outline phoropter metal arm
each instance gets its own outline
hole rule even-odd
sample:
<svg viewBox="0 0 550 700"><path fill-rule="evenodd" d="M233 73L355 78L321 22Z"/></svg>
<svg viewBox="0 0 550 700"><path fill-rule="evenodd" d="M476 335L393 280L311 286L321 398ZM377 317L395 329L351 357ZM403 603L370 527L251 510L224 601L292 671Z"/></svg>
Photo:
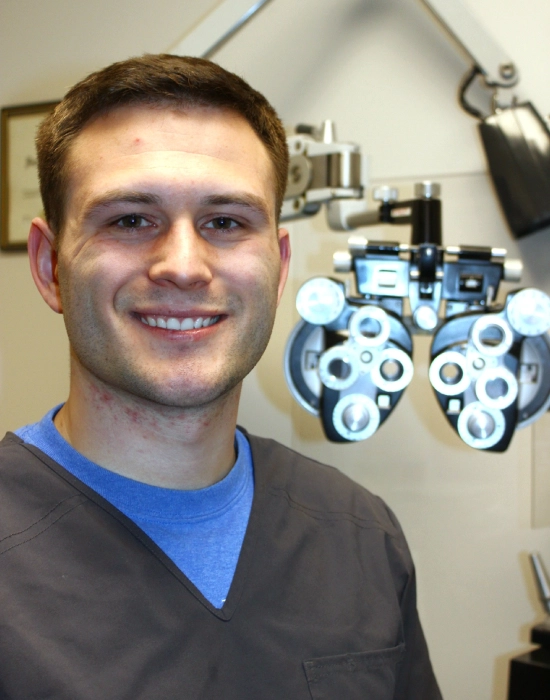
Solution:
<svg viewBox="0 0 550 700"><path fill-rule="evenodd" d="M519 78L519 74L515 64L511 59L462 3L458 0L420 0L443 27L465 51L479 71L488 87L511 87L516 84Z"/></svg>

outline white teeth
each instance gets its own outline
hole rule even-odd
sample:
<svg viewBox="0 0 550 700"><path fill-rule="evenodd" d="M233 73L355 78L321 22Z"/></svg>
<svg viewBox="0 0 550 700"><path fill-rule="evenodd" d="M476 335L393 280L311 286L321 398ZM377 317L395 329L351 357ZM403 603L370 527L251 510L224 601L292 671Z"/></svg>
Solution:
<svg viewBox="0 0 550 700"><path fill-rule="evenodd" d="M207 328L215 323L219 320L219 316L205 317L199 317L195 319L188 317L181 320L175 317L158 317L149 316L141 316L140 319L143 323L152 327L157 327L170 330L180 330L185 331L193 329Z"/></svg>

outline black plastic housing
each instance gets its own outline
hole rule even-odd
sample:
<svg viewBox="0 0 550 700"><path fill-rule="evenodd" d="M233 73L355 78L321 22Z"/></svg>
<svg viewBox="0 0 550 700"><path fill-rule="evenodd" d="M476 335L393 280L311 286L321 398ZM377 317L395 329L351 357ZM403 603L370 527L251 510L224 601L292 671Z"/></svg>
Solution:
<svg viewBox="0 0 550 700"><path fill-rule="evenodd" d="M501 110L482 121L479 126L480 134L485 150L491 176L507 221L515 237L521 237L550 226L550 129L531 103L525 103Z"/></svg>

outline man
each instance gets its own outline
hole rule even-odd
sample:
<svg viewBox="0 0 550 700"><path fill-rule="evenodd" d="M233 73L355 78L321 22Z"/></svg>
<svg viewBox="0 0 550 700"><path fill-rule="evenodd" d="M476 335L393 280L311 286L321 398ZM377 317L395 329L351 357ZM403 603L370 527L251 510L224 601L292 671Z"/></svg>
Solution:
<svg viewBox="0 0 550 700"><path fill-rule="evenodd" d="M45 220L34 219L29 236L30 270L47 305L64 316L71 349L69 398L41 421L4 438L0 455L0 697L12 700L51 698L58 700L209 700L440 699L416 610L414 570L400 527L383 503L333 469L313 462L273 442L249 436L235 427L241 382L264 352L287 274L290 251L287 231L276 228L289 165L284 132L272 107L242 80L208 61L164 55L134 59L110 66L74 87L40 129L37 142Z"/></svg>

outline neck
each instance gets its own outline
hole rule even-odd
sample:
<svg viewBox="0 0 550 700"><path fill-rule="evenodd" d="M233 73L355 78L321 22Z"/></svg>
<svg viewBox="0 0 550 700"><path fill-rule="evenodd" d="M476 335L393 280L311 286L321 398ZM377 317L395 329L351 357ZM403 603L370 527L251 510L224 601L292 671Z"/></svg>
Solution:
<svg viewBox="0 0 550 700"><path fill-rule="evenodd" d="M235 461L234 444L240 385L209 405L193 408L181 408L160 405L110 387L80 368L76 373L72 367L70 397L55 417L55 425L64 438L79 452L92 461L107 469L138 481L167 488L182 489L197 489L206 487L222 479L231 469Z"/></svg>

